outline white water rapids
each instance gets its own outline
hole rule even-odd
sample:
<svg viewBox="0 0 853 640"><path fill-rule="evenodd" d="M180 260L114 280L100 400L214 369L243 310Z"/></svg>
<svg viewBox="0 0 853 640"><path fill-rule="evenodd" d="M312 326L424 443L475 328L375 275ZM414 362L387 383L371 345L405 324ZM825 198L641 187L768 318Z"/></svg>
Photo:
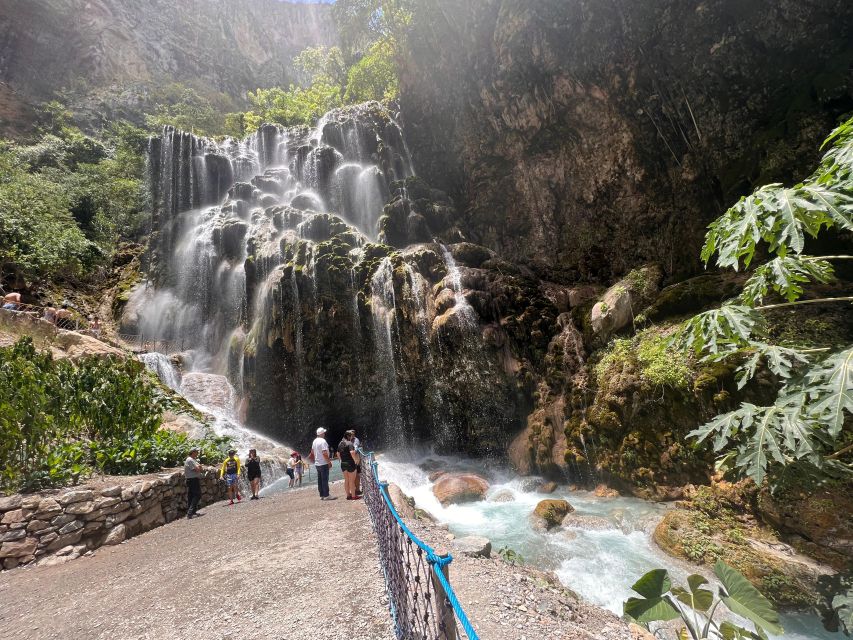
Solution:
<svg viewBox="0 0 853 640"><path fill-rule="evenodd" d="M667 568L676 583L684 584L689 573L709 573L700 568L670 557L657 548L650 535L669 506L628 497L598 498L591 492L560 487L549 496L529 490L535 483L482 462L433 455L413 460L388 454L378 457L380 478L396 484L422 508L442 523L446 523L455 535L480 535L491 539L494 553L505 546L519 553L527 563L542 569L554 571L563 584L590 602L622 616L622 603L633 595L630 586L647 571L657 568ZM491 485L484 501L443 507L434 496L427 472L421 466L443 470L474 472L488 479ZM574 507L577 525L547 533L534 531L529 524L529 517L538 502L547 498L564 498ZM824 631L816 616L801 614L783 614L782 619L786 640L840 639L840 635ZM493 501L498 494L505 499L511 494L512 501ZM707 574L712 583L717 582L713 575Z"/></svg>

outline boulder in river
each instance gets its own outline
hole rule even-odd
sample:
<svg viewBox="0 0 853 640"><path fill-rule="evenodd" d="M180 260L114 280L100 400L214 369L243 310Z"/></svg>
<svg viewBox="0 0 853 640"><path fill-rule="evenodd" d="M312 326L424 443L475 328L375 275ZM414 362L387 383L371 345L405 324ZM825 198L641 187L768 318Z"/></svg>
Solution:
<svg viewBox="0 0 853 640"><path fill-rule="evenodd" d="M574 511L574 509L566 500L558 499L547 499L539 502L531 516L531 523L534 529L539 530L548 530L561 524L566 515Z"/></svg>
<svg viewBox="0 0 853 640"><path fill-rule="evenodd" d="M508 489L503 489L490 496L489 501L497 503L513 502L515 499L514 494Z"/></svg>
<svg viewBox="0 0 853 640"><path fill-rule="evenodd" d="M483 499L489 487L488 482L479 476L472 474L446 474L438 478L432 489L439 502L444 506L455 504L478 501Z"/></svg>
<svg viewBox="0 0 853 640"><path fill-rule="evenodd" d="M405 521L410 521L415 519L415 503L414 499L404 493L397 484L389 483L387 488L389 497L399 516Z"/></svg>
<svg viewBox="0 0 853 640"><path fill-rule="evenodd" d="M613 529L617 528L615 524L606 518L598 516L588 515L582 515L570 512L563 519L561 524L564 528L569 527L582 530L593 531Z"/></svg>
<svg viewBox="0 0 853 640"><path fill-rule="evenodd" d="M537 492L547 494L553 493L558 487L557 483L553 481L545 481L537 488Z"/></svg>

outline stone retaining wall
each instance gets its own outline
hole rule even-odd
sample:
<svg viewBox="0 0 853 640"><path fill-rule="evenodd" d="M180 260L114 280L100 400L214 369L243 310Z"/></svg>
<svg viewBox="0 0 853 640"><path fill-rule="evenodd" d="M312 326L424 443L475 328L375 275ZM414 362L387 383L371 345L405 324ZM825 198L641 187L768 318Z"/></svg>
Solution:
<svg viewBox="0 0 853 640"><path fill-rule="evenodd" d="M50 564L61 563L104 545L112 545L183 516L186 511L186 488L183 470L176 470L142 477L112 478L114 482L100 481L69 488L29 494L17 494L0 498L0 567L8 570L27 563ZM225 488L213 470L207 470L202 480L202 507L224 498Z"/></svg>

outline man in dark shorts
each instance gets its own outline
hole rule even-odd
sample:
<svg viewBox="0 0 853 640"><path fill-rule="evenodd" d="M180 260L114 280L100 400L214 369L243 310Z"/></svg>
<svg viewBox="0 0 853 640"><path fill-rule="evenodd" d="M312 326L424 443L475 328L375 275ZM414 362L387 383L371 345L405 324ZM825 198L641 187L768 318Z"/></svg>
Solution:
<svg viewBox="0 0 853 640"><path fill-rule="evenodd" d="M356 483L357 483L357 469L360 459L358 452L356 451L354 443L345 435L338 446L338 452L341 462L341 468L343 472L345 481L345 489L347 496L347 500L356 500L361 499L362 495L358 495Z"/></svg>

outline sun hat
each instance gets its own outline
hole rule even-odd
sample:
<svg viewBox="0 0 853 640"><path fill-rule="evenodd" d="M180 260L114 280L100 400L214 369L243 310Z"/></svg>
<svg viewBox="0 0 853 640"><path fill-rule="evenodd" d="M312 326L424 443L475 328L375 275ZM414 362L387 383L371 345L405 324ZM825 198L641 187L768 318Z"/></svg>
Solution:
<svg viewBox="0 0 853 640"><path fill-rule="evenodd" d="M316 432L317 436L321 436L325 434L327 430L325 428L321 427L316 430Z"/></svg>

